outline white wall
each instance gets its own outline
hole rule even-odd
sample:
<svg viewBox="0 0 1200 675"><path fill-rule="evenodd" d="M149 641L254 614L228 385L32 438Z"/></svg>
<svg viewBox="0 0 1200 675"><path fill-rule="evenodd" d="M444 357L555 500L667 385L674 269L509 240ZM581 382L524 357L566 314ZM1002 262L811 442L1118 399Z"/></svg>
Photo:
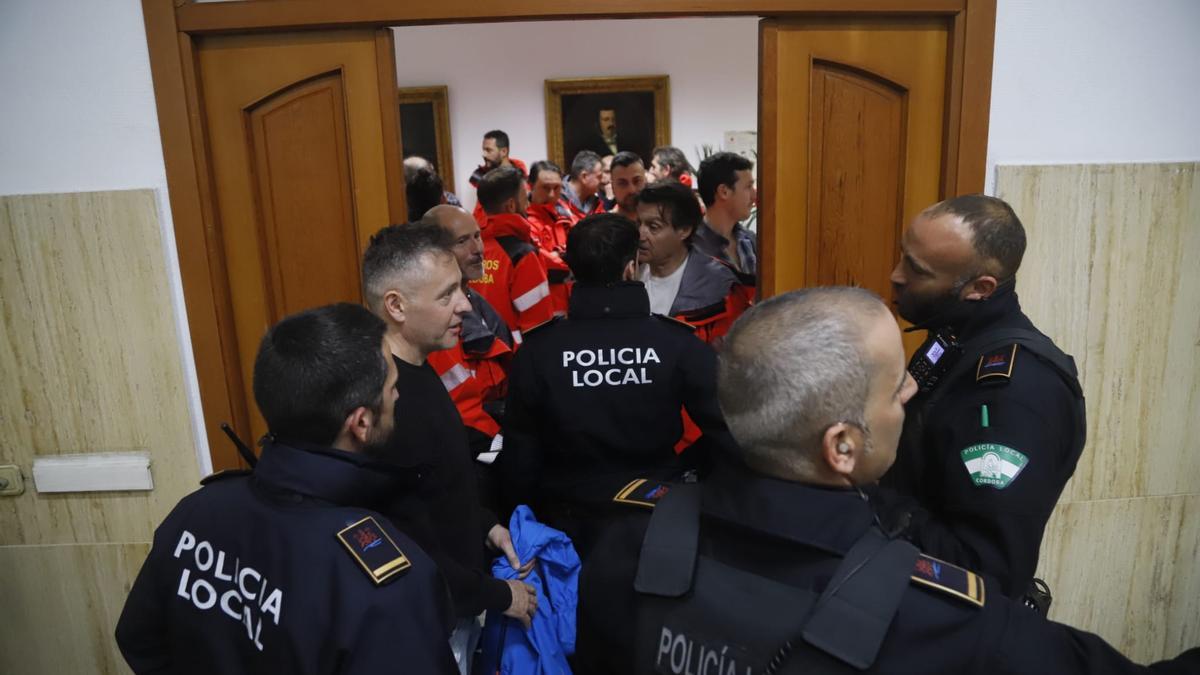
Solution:
<svg viewBox="0 0 1200 675"><path fill-rule="evenodd" d="M1188 160L1200 159L1200 3L1195 0L1157 0L1138 2L1127 0L1000 0L998 4L989 142L987 189L994 191L994 166L1000 164L1094 163Z"/></svg>
<svg viewBox="0 0 1200 675"><path fill-rule="evenodd" d="M1 0L0 9L0 123L0 195L83 192L152 188L158 197L164 256L171 286L172 308L184 360L183 369L191 412L197 459L202 475L211 471L184 303L167 190L141 5L137 0L78 2L70 0Z"/></svg>
<svg viewBox="0 0 1200 675"><path fill-rule="evenodd" d="M654 75L670 75L671 141L696 164L699 145L709 144L719 148L725 130L757 130L757 19L750 17L626 21L602 20L402 27L395 29L398 86L448 85L456 187L469 208L474 202L474 192L466 180L480 161L482 134L496 127L509 133L512 155L529 163L546 157L544 80L570 77ZM713 82L720 83L720 91L714 91Z"/></svg>

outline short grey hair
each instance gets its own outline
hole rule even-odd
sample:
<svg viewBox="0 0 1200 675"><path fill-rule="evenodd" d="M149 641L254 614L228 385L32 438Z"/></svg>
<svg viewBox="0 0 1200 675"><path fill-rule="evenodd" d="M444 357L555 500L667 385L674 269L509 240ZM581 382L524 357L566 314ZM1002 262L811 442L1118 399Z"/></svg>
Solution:
<svg viewBox="0 0 1200 675"><path fill-rule="evenodd" d="M378 315L383 312L383 299L388 290L407 280L417 272L424 272L423 261L427 255L453 257L451 235L439 225L435 217L425 217L415 222L401 225L388 225L372 236L364 255L362 264L363 290L367 306Z"/></svg>
<svg viewBox="0 0 1200 675"><path fill-rule="evenodd" d="M776 477L812 476L825 430L839 422L848 422L865 430L865 405L871 383L871 366L864 342L873 317L886 308L879 296L868 290L848 287L823 287L783 293L746 311L726 337L719 360L718 393L720 407L747 466Z"/></svg>

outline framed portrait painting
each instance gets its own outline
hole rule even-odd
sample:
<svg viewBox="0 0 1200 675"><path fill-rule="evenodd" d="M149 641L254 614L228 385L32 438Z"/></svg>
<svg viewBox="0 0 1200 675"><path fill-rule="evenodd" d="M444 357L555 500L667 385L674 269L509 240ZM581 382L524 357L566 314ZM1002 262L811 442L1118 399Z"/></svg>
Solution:
<svg viewBox="0 0 1200 675"><path fill-rule="evenodd" d="M447 86L425 87L401 88L397 90L400 119L402 157L406 159L413 156L421 156L433 164L446 190L454 192L452 153L448 107Z"/></svg>
<svg viewBox="0 0 1200 675"><path fill-rule="evenodd" d="M670 144L669 76L663 75L634 77L601 77L545 80L548 156L567 172L575 155L582 150L593 150L602 157L621 151L632 151L642 157L648 167L650 160L649 155L654 146Z"/></svg>

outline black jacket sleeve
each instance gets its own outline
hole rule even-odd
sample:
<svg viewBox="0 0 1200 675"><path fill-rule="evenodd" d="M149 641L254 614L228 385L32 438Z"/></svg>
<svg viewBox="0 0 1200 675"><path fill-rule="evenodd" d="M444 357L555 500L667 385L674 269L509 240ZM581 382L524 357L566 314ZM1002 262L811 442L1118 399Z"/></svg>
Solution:
<svg viewBox="0 0 1200 675"><path fill-rule="evenodd" d="M497 469L501 482L500 489L503 511L508 512L517 505L530 502L534 488L540 481L543 451L536 412L544 390L536 374L532 350L527 347L516 354L509 375L509 389L503 426L503 448L497 459Z"/></svg>
<svg viewBox="0 0 1200 675"><path fill-rule="evenodd" d="M940 478L934 481L943 487L939 503L922 503L925 511L916 513L908 534L923 551L959 565L989 573L997 578L1004 594L1020 598L1033 578L1045 526L1074 468L1079 452L1072 448L1075 438L1070 394L1060 382L1035 392L1019 386L1001 390L979 389L951 405L933 430L932 440L939 452L928 470Z"/></svg>

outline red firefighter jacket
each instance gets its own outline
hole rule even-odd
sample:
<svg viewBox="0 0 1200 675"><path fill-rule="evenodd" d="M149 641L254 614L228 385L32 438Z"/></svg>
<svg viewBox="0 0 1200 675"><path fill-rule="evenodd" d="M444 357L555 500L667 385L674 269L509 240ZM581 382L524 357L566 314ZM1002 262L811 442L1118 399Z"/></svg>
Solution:
<svg viewBox="0 0 1200 675"><path fill-rule="evenodd" d="M473 311L463 317L462 330L459 342L455 347L430 354L428 361L443 382L469 431L473 449L483 451L500 429L497 419L502 418L504 398L507 392L507 369L512 356L512 338L507 326L499 315L484 298L468 289L467 293ZM482 444L476 442L476 435L485 437Z"/></svg>
<svg viewBox="0 0 1200 675"><path fill-rule="evenodd" d="M488 215L481 228L484 241L484 276L470 282L470 287L481 295L491 305L510 328L515 347L520 345L522 332L554 317L554 308L545 266L537 252L538 248L533 238L532 225L523 217L517 214Z"/></svg>

